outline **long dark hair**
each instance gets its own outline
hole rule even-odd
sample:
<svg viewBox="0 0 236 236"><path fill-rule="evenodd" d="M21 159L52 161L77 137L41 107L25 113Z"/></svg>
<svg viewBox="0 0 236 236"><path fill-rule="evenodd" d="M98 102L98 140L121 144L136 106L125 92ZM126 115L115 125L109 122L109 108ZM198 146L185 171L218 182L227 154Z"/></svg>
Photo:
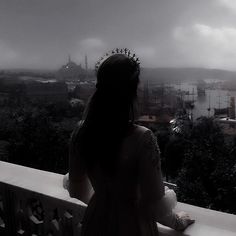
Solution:
<svg viewBox="0 0 236 236"><path fill-rule="evenodd" d="M137 88L139 81L139 75L140 71L139 66L132 58L122 54L115 54L106 59L100 66L97 72L97 79L96 90L92 96L85 112L84 120L77 133L71 147L77 158L81 158L87 169L91 169L95 165L99 165L105 174L110 175L115 172L116 166L118 159L120 147L127 132L133 124L134 120L134 105L137 95Z"/></svg>

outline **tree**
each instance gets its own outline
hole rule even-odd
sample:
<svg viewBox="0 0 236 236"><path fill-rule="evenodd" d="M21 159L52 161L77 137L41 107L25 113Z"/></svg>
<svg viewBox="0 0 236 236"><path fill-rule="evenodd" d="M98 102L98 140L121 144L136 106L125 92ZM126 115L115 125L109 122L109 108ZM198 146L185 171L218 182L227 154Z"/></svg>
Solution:
<svg viewBox="0 0 236 236"><path fill-rule="evenodd" d="M213 173L212 174L211 178L214 186L217 191L217 194L214 200L213 207L213 208L231 213L236 214L236 206L235 202L236 196L236 184L235 179L236 181L236 148L234 147L224 159L219 160Z"/></svg>
<svg viewBox="0 0 236 236"><path fill-rule="evenodd" d="M231 206L235 203L231 200L235 199L235 190L233 190L235 175L236 170L232 166L235 162L233 156L235 155L229 153L229 148L224 141L224 137L218 124L211 118L202 117L195 122L189 138L190 143L184 153L183 165L177 181L178 190L177 194L180 201L186 202L195 205L234 212L236 210ZM232 203L227 205L227 201ZM224 174L226 170L227 174L225 176Z"/></svg>
<svg viewBox="0 0 236 236"><path fill-rule="evenodd" d="M11 140L10 145L11 145L9 157L9 161L14 163L31 167L45 170L55 172L65 173L67 169L68 165L67 160L68 162L68 143L70 135L70 131L65 131L59 127L56 127L45 109L30 108L26 108L15 113L15 119L17 123L17 127L16 136L12 135L10 138Z"/></svg>

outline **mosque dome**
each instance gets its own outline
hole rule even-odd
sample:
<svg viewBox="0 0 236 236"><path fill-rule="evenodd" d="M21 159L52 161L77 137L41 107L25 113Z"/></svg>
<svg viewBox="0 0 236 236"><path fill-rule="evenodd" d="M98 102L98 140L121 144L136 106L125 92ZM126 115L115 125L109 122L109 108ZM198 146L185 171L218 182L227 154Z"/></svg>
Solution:
<svg viewBox="0 0 236 236"><path fill-rule="evenodd" d="M66 81L70 81L83 80L85 76L85 70L80 66L82 65L77 65L76 63L71 60L70 56L69 54L68 60L69 61L58 70L58 78L61 80Z"/></svg>

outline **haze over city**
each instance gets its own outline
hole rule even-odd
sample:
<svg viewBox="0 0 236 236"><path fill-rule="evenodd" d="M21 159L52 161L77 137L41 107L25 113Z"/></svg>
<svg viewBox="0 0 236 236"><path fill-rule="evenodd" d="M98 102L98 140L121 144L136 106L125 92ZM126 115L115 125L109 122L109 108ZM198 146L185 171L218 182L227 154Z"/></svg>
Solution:
<svg viewBox="0 0 236 236"><path fill-rule="evenodd" d="M56 69L67 60L67 55L71 54L72 59L79 63L84 63L85 54L88 54L89 66L93 68L95 61L108 50L117 47L127 47L138 54L144 67L203 67L236 70L236 0L150 0L146 1L140 0L122 0L118 1L110 0L51 0L47 1L31 0L0 0L0 69L9 68L39 68Z"/></svg>

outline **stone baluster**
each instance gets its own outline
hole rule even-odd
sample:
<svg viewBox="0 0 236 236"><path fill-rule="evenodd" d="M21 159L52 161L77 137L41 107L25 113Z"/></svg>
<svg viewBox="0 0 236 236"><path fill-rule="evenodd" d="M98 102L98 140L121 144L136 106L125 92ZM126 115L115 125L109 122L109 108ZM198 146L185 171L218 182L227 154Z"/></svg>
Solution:
<svg viewBox="0 0 236 236"><path fill-rule="evenodd" d="M5 220L4 213L3 198L3 193L2 188L1 190L2 185L0 185L0 235L4 235L5 233Z"/></svg>
<svg viewBox="0 0 236 236"><path fill-rule="evenodd" d="M46 196L45 196L43 200L42 200L44 208L45 213L44 216L44 231L46 235L60 236L64 235L62 234L61 219L58 214L58 209L57 202L55 199L51 199Z"/></svg>
<svg viewBox="0 0 236 236"><path fill-rule="evenodd" d="M0 183L3 186L1 187L3 194L3 213L3 217L5 221L5 235L7 235L12 236L16 234L16 212L15 203L16 205L16 200L14 194L14 192L10 189L9 189L7 185L3 184Z"/></svg>

